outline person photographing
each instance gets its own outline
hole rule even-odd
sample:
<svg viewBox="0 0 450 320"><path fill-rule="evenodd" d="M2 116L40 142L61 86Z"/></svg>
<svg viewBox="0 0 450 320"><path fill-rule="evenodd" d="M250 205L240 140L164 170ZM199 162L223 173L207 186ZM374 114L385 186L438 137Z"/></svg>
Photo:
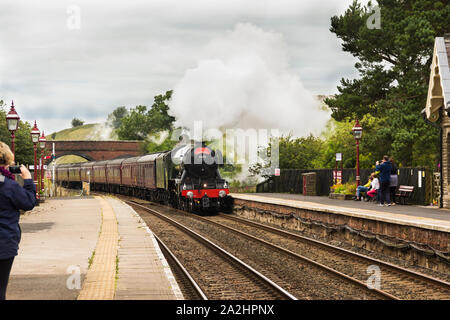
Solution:
<svg viewBox="0 0 450 320"><path fill-rule="evenodd" d="M389 162L389 157L385 155L381 163L377 162L376 166L375 171L379 172L380 188L380 206L387 205L385 206L390 206L390 188L389 190L390 182L390 178L392 169L392 165L390 161Z"/></svg>
<svg viewBox="0 0 450 320"><path fill-rule="evenodd" d="M36 189L31 174L25 166L10 168L14 163L14 157L8 145L0 141L0 300L5 300L7 287L10 273L14 259L18 252L19 243L21 238L21 230L19 224L20 210L32 210L36 204ZM20 171L20 175L24 181L23 188L15 181L15 177L11 171Z"/></svg>

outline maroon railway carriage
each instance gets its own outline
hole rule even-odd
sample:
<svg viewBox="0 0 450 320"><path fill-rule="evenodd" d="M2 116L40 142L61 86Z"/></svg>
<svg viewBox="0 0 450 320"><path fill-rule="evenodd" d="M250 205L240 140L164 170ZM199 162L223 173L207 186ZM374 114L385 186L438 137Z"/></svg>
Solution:
<svg viewBox="0 0 450 320"><path fill-rule="evenodd" d="M156 160L162 153L159 152L143 156L137 159L136 166L137 178L136 182L136 186L138 189L138 196L145 199L154 201L158 199L158 195L161 191L158 192L156 180Z"/></svg>
<svg viewBox="0 0 450 320"><path fill-rule="evenodd" d="M81 163L80 169L80 173L81 181L89 183L90 182L94 182L93 177L93 163L95 162L83 162L85 163Z"/></svg>
<svg viewBox="0 0 450 320"><path fill-rule="evenodd" d="M107 163L106 167L106 171L108 187L108 191L114 193L119 193L120 191L120 187L122 183L122 164L124 160L123 158L121 159L111 160Z"/></svg>
<svg viewBox="0 0 450 320"><path fill-rule="evenodd" d="M134 195L137 194L136 186L137 188L137 172L138 174L137 165L137 160L141 157L134 157L128 158L123 160L122 165L122 180L121 193L132 196L136 196Z"/></svg>
<svg viewBox="0 0 450 320"><path fill-rule="evenodd" d="M106 166L108 162L109 161L99 161L93 163L93 168L91 174L91 183L93 183L93 189L96 190L103 191L107 191L107 181Z"/></svg>
<svg viewBox="0 0 450 320"><path fill-rule="evenodd" d="M71 185L80 184L81 182L81 178L80 173L81 163L77 163L68 167L68 180Z"/></svg>
<svg viewBox="0 0 450 320"><path fill-rule="evenodd" d="M69 177L68 173L69 171L69 167L72 165L67 164L64 164L56 166L55 171L55 180L60 183L64 186L68 186L69 181Z"/></svg>

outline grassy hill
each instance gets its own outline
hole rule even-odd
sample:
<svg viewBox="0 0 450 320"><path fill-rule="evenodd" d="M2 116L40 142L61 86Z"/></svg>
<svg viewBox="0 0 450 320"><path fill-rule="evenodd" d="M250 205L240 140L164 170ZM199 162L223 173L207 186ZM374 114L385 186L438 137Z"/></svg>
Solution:
<svg viewBox="0 0 450 320"><path fill-rule="evenodd" d="M62 130L58 132L53 133L46 138L49 140L117 140L117 137L115 133L111 128L107 127L103 124L94 123L96 124L88 124L67 129Z"/></svg>

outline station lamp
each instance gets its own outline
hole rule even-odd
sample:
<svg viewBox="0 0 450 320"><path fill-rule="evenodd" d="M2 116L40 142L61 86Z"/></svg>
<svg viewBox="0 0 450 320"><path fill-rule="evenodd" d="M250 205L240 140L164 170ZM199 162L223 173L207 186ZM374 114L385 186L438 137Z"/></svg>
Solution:
<svg viewBox="0 0 450 320"><path fill-rule="evenodd" d="M45 189L44 188L44 151L46 144L46 138L44 134L44 131L42 131L42 134L40 138L39 137L39 141L41 152L41 165L40 169L41 175L40 180L41 178L41 190Z"/></svg>
<svg viewBox="0 0 450 320"><path fill-rule="evenodd" d="M11 150L14 156L15 156L15 131L18 129L19 123L20 118L16 111L14 105L14 104L13 100L11 106L10 110L6 116L7 126L7 127L11 134Z"/></svg>
<svg viewBox="0 0 450 320"><path fill-rule="evenodd" d="M362 137L362 132L363 130L360 124L359 123L358 118L353 128L352 128L354 139L355 137L356 143L356 183L357 187L360 186L360 176L359 157L359 142Z"/></svg>
<svg viewBox="0 0 450 320"><path fill-rule="evenodd" d="M40 135L40 132L38 128L37 129L37 124L35 120L34 126L31 131L31 135L32 141L35 145L36 144L39 142Z"/></svg>
<svg viewBox="0 0 450 320"><path fill-rule="evenodd" d="M35 184L37 181L37 144L39 141L40 136L40 132L38 128L37 127L36 121L35 120L34 126L31 131L31 135L32 141L34 145L34 178Z"/></svg>

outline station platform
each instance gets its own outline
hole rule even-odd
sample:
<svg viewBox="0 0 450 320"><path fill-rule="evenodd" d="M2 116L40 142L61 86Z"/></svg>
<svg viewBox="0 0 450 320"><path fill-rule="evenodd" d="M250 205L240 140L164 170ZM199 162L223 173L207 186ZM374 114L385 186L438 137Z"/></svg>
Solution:
<svg viewBox="0 0 450 320"><path fill-rule="evenodd" d="M167 263L151 231L133 209L118 199L111 197L73 197L71 198L53 198L21 216L20 223L22 234L19 251L14 261L7 292L7 300L129 300L182 300L183 296Z"/></svg>
<svg viewBox="0 0 450 320"><path fill-rule="evenodd" d="M349 232L367 239L377 239L375 243L384 246L392 248L408 248L442 260L450 260L450 210L431 207L409 205L379 206L374 203L360 201L331 199L327 197L313 196L305 196L297 194L269 193L232 193L231 195L234 199L234 212L239 215L262 222L266 222L279 225L283 227L311 232L303 228L309 225L315 225L324 230L342 230L343 239L350 239L354 236L346 236L344 232ZM370 246L369 242L361 242L361 247Z"/></svg>
<svg viewBox="0 0 450 320"><path fill-rule="evenodd" d="M304 196L300 194L268 193L250 193L240 194L232 193L231 196L236 199L262 202L310 210L327 212L361 218L373 219L374 220L405 225L446 232L450 232L450 210L446 209L440 209L436 207L430 207L410 205L394 205L381 207L374 203L350 200L339 200L318 196Z"/></svg>

